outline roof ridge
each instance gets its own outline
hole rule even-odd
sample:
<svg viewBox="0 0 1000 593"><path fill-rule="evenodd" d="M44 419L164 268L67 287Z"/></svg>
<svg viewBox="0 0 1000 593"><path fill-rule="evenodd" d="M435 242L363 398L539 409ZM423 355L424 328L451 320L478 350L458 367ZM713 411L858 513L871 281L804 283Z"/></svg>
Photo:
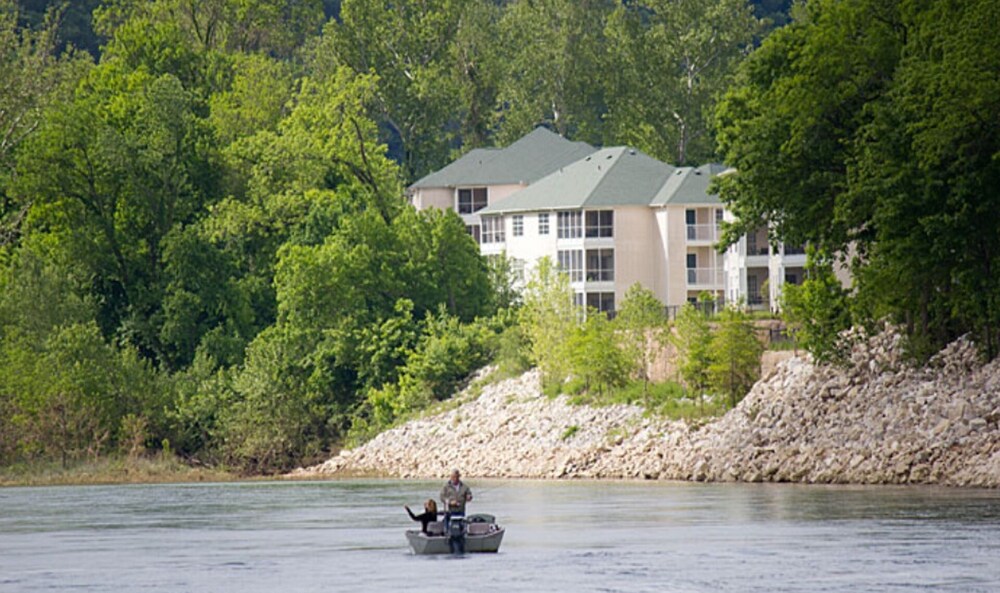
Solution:
<svg viewBox="0 0 1000 593"><path fill-rule="evenodd" d="M582 200L581 207L585 207L595 194L609 182L609 177L612 171L619 166L629 147L623 145L619 146L607 147L600 150L617 151L617 154L608 155L605 159L613 159L612 164L605 170L601 170L599 164L598 167L602 172L599 181L595 183L588 195Z"/></svg>

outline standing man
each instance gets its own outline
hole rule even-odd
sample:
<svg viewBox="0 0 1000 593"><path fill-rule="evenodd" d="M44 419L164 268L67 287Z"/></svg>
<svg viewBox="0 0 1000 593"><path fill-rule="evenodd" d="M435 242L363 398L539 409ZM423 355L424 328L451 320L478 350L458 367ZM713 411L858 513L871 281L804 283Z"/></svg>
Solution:
<svg viewBox="0 0 1000 593"><path fill-rule="evenodd" d="M445 527L447 531L451 516L464 518L466 503L473 498L471 491L460 479L460 472L455 468L451 473L451 478L444 486L441 492L440 499L444 505L445 515Z"/></svg>

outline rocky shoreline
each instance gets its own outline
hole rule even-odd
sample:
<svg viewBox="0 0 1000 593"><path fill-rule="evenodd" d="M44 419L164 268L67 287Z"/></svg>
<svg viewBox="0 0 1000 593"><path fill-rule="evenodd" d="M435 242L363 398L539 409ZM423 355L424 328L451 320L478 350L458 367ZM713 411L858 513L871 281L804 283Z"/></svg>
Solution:
<svg viewBox="0 0 1000 593"><path fill-rule="evenodd" d="M888 331L867 339L857 338L846 367L813 364L806 356L788 359L757 384L739 406L717 420L701 425L648 417L636 406L589 407L571 405L565 397L549 398L541 394L537 371L483 387L478 397L466 392L467 401L452 410L408 423L383 433L359 448L344 451L322 464L293 472L295 477L373 474L410 478L440 478L456 465L468 476L506 478L580 478L862 484L926 484L1000 488L1000 359L982 366L970 340L956 341L919 369L904 363L899 336Z"/></svg>

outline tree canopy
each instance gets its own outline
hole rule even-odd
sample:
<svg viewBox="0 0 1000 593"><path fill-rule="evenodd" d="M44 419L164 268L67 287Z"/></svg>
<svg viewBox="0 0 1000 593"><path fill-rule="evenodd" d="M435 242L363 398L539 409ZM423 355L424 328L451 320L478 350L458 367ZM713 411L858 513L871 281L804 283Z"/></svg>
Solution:
<svg viewBox="0 0 1000 593"><path fill-rule="evenodd" d="M719 144L725 161L738 171L721 179L721 196L739 220L729 229L728 240L751 228L769 224L774 238L795 244L810 243L824 256L836 255L851 262L855 283L851 301L856 323L888 318L907 327L915 353L928 354L960 335L971 331L991 359L1000 351L1000 316L996 267L1000 236L998 144L1000 40L991 32L1000 18L1000 6L987 0L902 3L892 0L811 1L805 4L792 23L771 35L739 68L736 85L727 92L716 113Z"/></svg>

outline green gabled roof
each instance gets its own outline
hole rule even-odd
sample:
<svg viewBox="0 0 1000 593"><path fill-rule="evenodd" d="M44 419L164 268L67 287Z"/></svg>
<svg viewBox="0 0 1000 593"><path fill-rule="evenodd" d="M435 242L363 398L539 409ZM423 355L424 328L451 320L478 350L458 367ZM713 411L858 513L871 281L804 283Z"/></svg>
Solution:
<svg viewBox="0 0 1000 593"><path fill-rule="evenodd" d="M411 189L524 183L531 184L552 172L594 152L595 148L584 142L572 142L545 128L539 127L505 148L487 148L473 149L447 166L422 178L411 185Z"/></svg>
<svg viewBox="0 0 1000 593"><path fill-rule="evenodd" d="M614 147L599 150L558 170L504 199L480 211L480 214L496 214L512 212L557 209L594 208L633 205L649 205L667 180L675 171L674 167L628 147Z"/></svg>
<svg viewBox="0 0 1000 593"><path fill-rule="evenodd" d="M714 163L700 166L696 168L688 167L678 168L675 172L666 182L651 202L650 206L681 205L704 205L721 203L716 194L710 194L708 190L711 179L727 170L724 165Z"/></svg>

